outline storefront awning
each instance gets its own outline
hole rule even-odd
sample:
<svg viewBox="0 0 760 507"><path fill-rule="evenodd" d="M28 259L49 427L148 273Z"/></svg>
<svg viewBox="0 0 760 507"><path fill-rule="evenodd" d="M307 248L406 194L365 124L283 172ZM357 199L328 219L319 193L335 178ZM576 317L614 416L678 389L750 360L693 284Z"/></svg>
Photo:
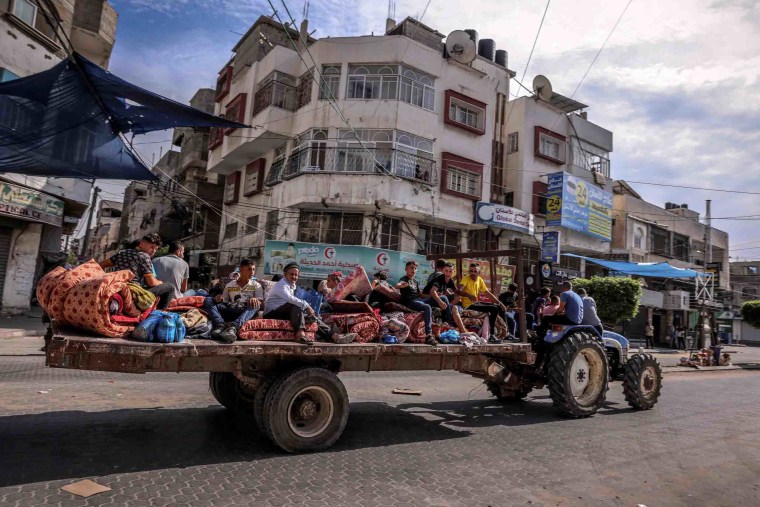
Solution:
<svg viewBox="0 0 760 507"><path fill-rule="evenodd" d="M611 270L628 275L635 275L647 277L670 278L695 278L699 276L699 272L688 269L677 268L666 262L656 263L636 263L621 261L612 261L593 258L568 253L562 255L570 257L580 258L599 265Z"/></svg>

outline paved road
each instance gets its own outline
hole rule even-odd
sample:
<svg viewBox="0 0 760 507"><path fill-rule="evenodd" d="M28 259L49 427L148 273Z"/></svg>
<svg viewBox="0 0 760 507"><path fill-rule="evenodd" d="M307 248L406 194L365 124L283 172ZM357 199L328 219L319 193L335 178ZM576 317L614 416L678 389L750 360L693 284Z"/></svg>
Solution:
<svg viewBox="0 0 760 507"><path fill-rule="evenodd" d="M475 379L453 373L353 374L343 376L352 400L349 425L341 441L326 453L296 456L284 455L256 433L251 418L230 416L209 394L205 374L151 374L143 376L45 369L40 357L0 357L0 505L205 505L414 506L597 505L601 506L760 505L760 373L747 371L669 374L660 404L650 412L629 411L615 383L606 408L590 420L570 420L557 417L544 390L533 393L528 402L507 408L492 400ZM85 500L58 489L81 478L90 478L113 489ZM393 387L417 388L425 393L418 398L389 394Z"/></svg>

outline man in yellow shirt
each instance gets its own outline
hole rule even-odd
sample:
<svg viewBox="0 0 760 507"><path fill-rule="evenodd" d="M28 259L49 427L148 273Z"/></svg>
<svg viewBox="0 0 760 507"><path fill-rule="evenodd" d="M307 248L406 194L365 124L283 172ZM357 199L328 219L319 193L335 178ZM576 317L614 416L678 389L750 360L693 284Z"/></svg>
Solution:
<svg viewBox="0 0 760 507"><path fill-rule="evenodd" d="M480 275L480 269L477 263L472 263L469 268L469 274L460 280L459 290L461 293L462 305L464 309L487 313L489 321L491 335L489 339L491 343L501 343L494 335L496 319L499 314L506 311L506 306L500 302L498 298L492 293L488 289L483 279ZM479 302L478 298L480 294L484 294L494 303L487 303Z"/></svg>

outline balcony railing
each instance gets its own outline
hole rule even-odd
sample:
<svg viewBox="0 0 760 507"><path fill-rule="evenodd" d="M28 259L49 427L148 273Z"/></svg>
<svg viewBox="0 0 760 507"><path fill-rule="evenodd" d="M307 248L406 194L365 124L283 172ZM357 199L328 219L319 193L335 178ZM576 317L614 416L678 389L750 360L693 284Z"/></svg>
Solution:
<svg viewBox="0 0 760 507"><path fill-rule="evenodd" d="M291 111L295 111L297 107L296 93L297 89L290 85L277 81L270 81L261 88L255 95L253 109L253 117L270 106L281 108Z"/></svg>
<svg viewBox="0 0 760 507"><path fill-rule="evenodd" d="M386 174L431 185L437 184L438 175L435 161L421 156L396 149L386 148L351 148L317 147L312 146L293 152L288 159L282 174L282 179L288 179L301 174L325 174L329 173L362 174Z"/></svg>

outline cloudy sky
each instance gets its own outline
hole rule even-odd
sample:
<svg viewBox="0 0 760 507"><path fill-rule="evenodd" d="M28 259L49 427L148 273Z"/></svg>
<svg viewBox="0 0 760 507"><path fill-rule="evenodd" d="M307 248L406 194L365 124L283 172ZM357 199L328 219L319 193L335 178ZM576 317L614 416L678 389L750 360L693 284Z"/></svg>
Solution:
<svg viewBox="0 0 760 507"><path fill-rule="evenodd" d="M685 203L703 214L706 199L713 199L713 225L730 233L733 257L760 258L760 166L760 36L760 2L749 0L680 0L674 3L655 0L597 0L552 0L523 84L529 87L535 74L548 75L556 92L571 96L624 9L625 14L574 98L589 105L589 119L615 133L611 167L612 177L629 180L645 199L663 206L666 201ZM273 12L266 0L110 0L120 15L110 70L131 81L172 98L186 102L199 87L214 87L217 73L231 55L230 49L259 15ZM444 34L456 29L475 28L482 38L492 38L509 53L509 67L522 76L546 3L526 0L473 0L455 2L438 0L396 0L396 19L424 16L423 21ZM309 21L315 37L383 33L387 11L386 0L311 0ZM139 144L138 148L149 160L162 144ZM285 0L299 23L304 1ZM750 192L744 194L666 187L671 185ZM166 131L141 140L154 143L171 137ZM118 186L108 185L106 192L119 193ZM513 80L511 90L520 92ZM272 1L282 11L280 0Z"/></svg>

